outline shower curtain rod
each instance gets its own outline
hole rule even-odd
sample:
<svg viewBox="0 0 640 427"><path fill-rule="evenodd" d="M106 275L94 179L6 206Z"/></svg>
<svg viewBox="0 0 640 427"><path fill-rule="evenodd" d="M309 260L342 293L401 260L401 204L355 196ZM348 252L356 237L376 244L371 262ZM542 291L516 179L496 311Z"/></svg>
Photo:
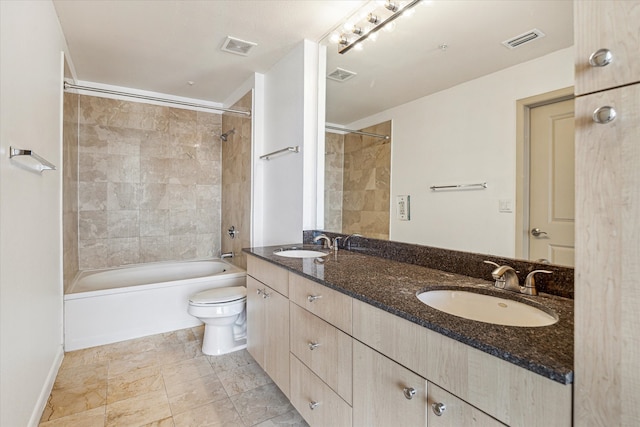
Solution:
<svg viewBox="0 0 640 427"><path fill-rule="evenodd" d="M384 140L388 140L391 138L387 135L384 135L367 132L362 131L343 128L327 125L325 125L325 129L337 130L352 133L379 138L386 139Z"/></svg>
<svg viewBox="0 0 640 427"><path fill-rule="evenodd" d="M72 84L65 81L63 86L64 90L75 89L96 92L107 94L154 101L173 104L200 108L226 112L244 115L251 116L251 111L244 111L211 106L200 104L174 100L165 99L161 98L116 91Z"/></svg>

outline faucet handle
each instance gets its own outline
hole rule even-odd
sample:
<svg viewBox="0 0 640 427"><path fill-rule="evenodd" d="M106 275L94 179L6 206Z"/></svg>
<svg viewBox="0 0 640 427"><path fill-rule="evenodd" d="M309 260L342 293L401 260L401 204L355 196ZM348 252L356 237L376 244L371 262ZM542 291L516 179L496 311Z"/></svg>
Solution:
<svg viewBox="0 0 640 427"><path fill-rule="evenodd" d="M500 267L499 264L496 263L491 261L486 260L482 262L484 262L484 263L495 266L496 267Z"/></svg>
<svg viewBox="0 0 640 427"><path fill-rule="evenodd" d="M552 271L544 270L534 270L527 275L525 279L525 283L522 292L531 295L537 295L537 288L536 288L534 275L537 273L552 274Z"/></svg>

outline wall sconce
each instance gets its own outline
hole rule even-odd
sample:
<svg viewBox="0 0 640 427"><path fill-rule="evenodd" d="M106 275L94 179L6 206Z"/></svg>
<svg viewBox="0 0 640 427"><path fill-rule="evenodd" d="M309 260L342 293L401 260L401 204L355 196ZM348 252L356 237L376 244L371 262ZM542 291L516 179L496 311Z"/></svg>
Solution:
<svg viewBox="0 0 640 427"><path fill-rule="evenodd" d="M397 1L385 0L383 5L370 12L356 22L347 22L338 33L334 33L331 37L331 41L338 44L338 53L343 54L352 49L362 49L361 43L369 38L375 39L377 35L376 33L387 26L391 27L391 23L422 0L413 0L409 1L404 5Z"/></svg>

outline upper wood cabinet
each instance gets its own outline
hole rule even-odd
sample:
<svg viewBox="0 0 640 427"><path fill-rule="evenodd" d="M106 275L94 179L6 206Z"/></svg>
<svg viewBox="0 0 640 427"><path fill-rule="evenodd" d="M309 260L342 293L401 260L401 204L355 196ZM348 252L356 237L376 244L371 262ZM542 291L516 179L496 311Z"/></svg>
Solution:
<svg viewBox="0 0 640 427"><path fill-rule="evenodd" d="M581 95L633 83L640 81L640 0L613 0L611 1L574 1L574 31L576 51L576 83L575 87L576 95ZM604 49L608 50L610 57L610 63L603 65L607 61L606 57L607 53Z"/></svg>

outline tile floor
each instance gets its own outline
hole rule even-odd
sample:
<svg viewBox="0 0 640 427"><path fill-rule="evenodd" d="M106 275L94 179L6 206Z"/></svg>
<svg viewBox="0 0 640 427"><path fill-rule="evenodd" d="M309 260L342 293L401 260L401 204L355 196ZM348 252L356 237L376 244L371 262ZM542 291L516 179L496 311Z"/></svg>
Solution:
<svg viewBox="0 0 640 427"><path fill-rule="evenodd" d="M206 356L201 351L203 326L148 337L66 353L39 425L43 427L60 426L86 427L103 426L131 427L138 426L180 427L211 426L256 426L263 427L286 426L308 426L277 387L246 351L220 356Z"/></svg>

